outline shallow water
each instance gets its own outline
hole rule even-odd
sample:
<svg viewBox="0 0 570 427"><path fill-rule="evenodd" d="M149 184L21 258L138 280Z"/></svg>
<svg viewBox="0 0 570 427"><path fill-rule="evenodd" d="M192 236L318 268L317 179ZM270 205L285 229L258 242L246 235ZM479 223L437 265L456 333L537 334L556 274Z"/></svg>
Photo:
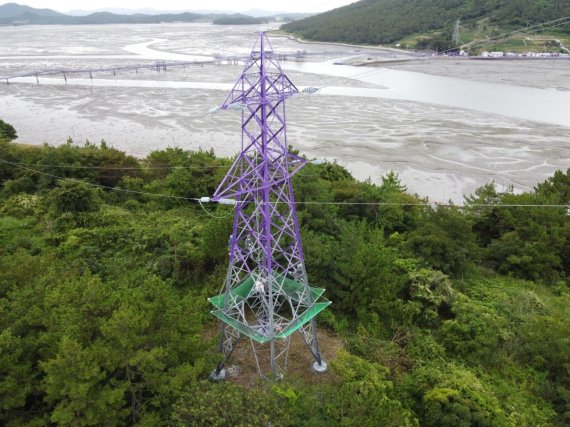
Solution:
<svg viewBox="0 0 570 427"><path fill-rule="evenodd" d="M377 97L423 102L502 115L570 127L570 92L553 90L549 90L473 81L467 81L456 78L437 76L414 72L385 69L377 69L377 72L372 72L361 76L353 77L364 82L376 84L386 87L386 91L375 92L372 96ZM320 74L330 74L330 65L326 64L325 68L321 69L321 64L309 64L300 64L295 69ZM345 77L354 76L360 67L333 65L337 72L333 75L341 75ZM365 96L358 89L354 91L348 90L341 94L347 96Z"/></svg>

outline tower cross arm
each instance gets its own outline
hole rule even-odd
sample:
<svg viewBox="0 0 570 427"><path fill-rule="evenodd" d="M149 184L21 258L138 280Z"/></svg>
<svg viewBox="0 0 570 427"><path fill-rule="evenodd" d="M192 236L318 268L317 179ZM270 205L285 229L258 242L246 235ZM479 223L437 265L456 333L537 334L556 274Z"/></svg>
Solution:
<svg viewBox="0 0 570 427"><path fill-rule="evenodd" d="M273 179L268 182L263 183L260 177L264 169L264 163L255 163L252 157L242 153L235 161L223 180L218 187L212 197L213 202L226 198L232 198L236 199L250 193L254 193L263 189L276 186L288 181L308 163L306 159L293 153L287 153L286 157L270 164L270 169L274 172Z"/></svg>
<svg viewBox="0 0 570 427"><path fill-rule="evenodd" d="M257 40L253 50L242 73L223 103L218 108L223 109L244 108L248 105L258 105L264 103L269 103L285 99L300 92L297 88L283 72L279 63L274 58L272 50L266 50L270 44L265 34L261 33Z"/></svg>

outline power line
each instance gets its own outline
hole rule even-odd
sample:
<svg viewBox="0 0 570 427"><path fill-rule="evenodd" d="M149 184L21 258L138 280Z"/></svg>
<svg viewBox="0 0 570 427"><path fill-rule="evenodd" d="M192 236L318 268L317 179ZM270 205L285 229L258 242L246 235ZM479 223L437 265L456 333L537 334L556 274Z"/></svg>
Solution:
<svg viewBox="0 0 570 427"><path fill-rule="evenodd" d="M570 209L570 205L560 204L520 204L488 203L470 203L466 205L457 205L453 203L445 202L432 202L428 201L424 202L356 202L324 201L295 201L295 205L316 205L359 206L374 206L379 207L383 206L398 207L430 207L434 208L443 207L468 208L472 207L515 208L559 208ZM65 180L78 183L82 183L94 187L114 191L149 196L191 201L199 203L205 211L201 198L195 198L132 190L92 183L77 179L64 177L36 170L22 165L18 163L0 159L0 162L22 169L61 180ZM238 201L243 204L251 203L251 200ZM238 202L235 201L230 205L235 206ZM223 205L229 203L219 203Z"/></svg>
<svg viewBox="0 0 570 427"><path fill-rule="evenodd" d="M518 30L513 31L505 33L479 41L475 40L469 43L467 43L463 46L468 48L475 47L481 47L496 44L506 39L510 36L515 34L529 32L536 32L545 29L567 24L570 22L570 16L559 18L554 20L548 21ZM440 52L445 53L456 50L456 47Z"/></svg>
<svg viewBox="0 0 570 427"><path fill-rule="evenodd" d="M144 164L138 167L127 167L105 166L66 165L57 164L43 164L14 162L8 162L14 166L22 166L27 168L34 167L64 169L96 170L125 171L136 171L157 170L177 170L181 169L192 170L202 170L215 169L230 168L232 165L211 165L189 166L174 166L152 167L145 166ZM308 177L316 176L321 173L317 171L310 174L305 174L297 171L297 175ZM311 163L316 165L317 160L307 160L307 164ZM6 163L9 161L0 159Z"/></svg>
<svg viewBox="0 0 570 427"><path fill-rule="evenodd" d="M213 169L230 167L230 165L214 165L192 166L175 166L153 167L142 165L138 167L126 167L104 166L96 166L74 165L65 165L43 164L20 163L16 162L11 162L12 165L25 166L27 167L32 166L50 168L73 169L88 169L121 170L162 170L185 169Z"/></svg>
<svg viewBox="0 0 570 427"><path fill-rule="evenodd" d="M487 203L477 203L465 205L459 205L447 202L433 202L409 203L387 202L327 202L297 201L294 203L301 205L351 205L374 206L419 206L442 207L455 207L459 208L474 207L536 207L559 208L570 208L570 205L550 204L507 204L499 203L501 204Z"/></svg>
<svg viewBox="0 0 570 427"><path fill-rule="evenodd" d="M67 177L63 177L56 175L40 171L34 169L19 165L17 163L11 162L0 158L0 162L14 166L21 169L27 170L31 172L61 180L65 180L78 183L82 183L93 187L128 193L151 196L167 198L188 200L195 201L199 201L199 198L191 198L180 196L167 195L163 194L146 192L126 189L87 182L82 180Z"/></svg>
<svg viewBox="0 0 570 427"><path fill-rule="evenodd" d="M492 39L492 40L488 42L484 42L480 44L475 44L475 47L479 48L481 47L493 45L498 44L505 41L509 39L509 37L502 37L504 38L496 39ZM541 31L547 28L551 28L563 25L570 23L570 20L566 21L568 22L564 22L548 26L548 27L539 28L531 31L525 32L525 34L535 33L536 32Z"/></svg>
<svg viewBox="0 0 570 427"><path fill-rule="evenodd" d="M568 24L570 21L570 16L565 17L557 19L538 24L522 29L509 32L479 41L474 41L465 45L465 46L470 47L481 47L496 44L509 38L510 36L521 33L531 33L558 26Z"/></svg>
<svg viewBox="0 0 570 427"><path fill-rule="evenodd" d="M528 27L510 32L505 33L501 35L489 38L489 40L500 38L510 35L527 32L530 30L533 30L529 32L534 32L539 31L543 29L548 28L555 26L566 24L568 22L563 22L570 19L570 15L566 17L560 18L553 20L538 24Z"/></svg>

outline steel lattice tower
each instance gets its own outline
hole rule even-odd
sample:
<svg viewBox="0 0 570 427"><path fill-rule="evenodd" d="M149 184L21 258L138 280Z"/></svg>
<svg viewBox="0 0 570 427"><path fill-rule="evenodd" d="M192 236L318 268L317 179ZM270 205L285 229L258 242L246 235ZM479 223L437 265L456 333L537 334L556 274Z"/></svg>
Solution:
<svg viewBox="0 0 570 427"><path fill-rule="evenodd" d="M262 31L256 42L242 74L220 108L242 110L242 139L241 151L211 200L235 205L233 228L229 243L229 263L224 289L221 294L209 299L214 307L212 313L221 320L220 350L225 358L213 374L214 379L225 376L224 364L242 338L250 338L257 367L261 376L272 379L281 377L286 368L291 335L298 331L314 359L313 368L317 371L326 371L326 365L320 354L316 331L315 316L331 303L321 298L324 290L309 286L304 260L291 179L305 164L306 160L288 151L286 136L285 100L299 91L282 71L266 35Z"/></svg>
<svg viewBox="0 0 570 427"><path fill-rule="evenodd" d="M455 46L459 44L460 42L460 28L461 20L459 19L458 18L455 24L452 36L452 42Z"/></svg>

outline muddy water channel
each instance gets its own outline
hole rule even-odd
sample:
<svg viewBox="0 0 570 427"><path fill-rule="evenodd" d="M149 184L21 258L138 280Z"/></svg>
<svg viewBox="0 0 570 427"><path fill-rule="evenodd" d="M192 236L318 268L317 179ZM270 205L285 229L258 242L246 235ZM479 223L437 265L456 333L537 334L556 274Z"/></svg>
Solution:
<svg viewBox="0 0 570 427"><path fill-rule="evenodd" d="M376 181L389 170L397 171L409 190L434 200L452 200L459 202L479 186L493 180L500 189L512 185L521 192L550 176L556 170L570 168L570 91L562 82L570 82L570 61L491 63L485 64L485 73L469 72L481 68L478 62L441 63L387 50L367 50L319 44L304 44L282 37L272 37L275 52L331 52L311 57L310 61L281 63L293 82L299 87L314 86L322 89L315 95L299 95L288 102L288 141L310 157L339 161L358 178ZM142 157L152 150L172 146L188 149L212 148L220 155L234 155L239 148L239 112L208 114L210 107L220 104L242 69L240 64L214 64L172 68L164 72L148 71L95 74L92 81L88 75L76 75L65 83L60 75L42 78L37 86L35 78L24 78L0 88L0 117L16 126L21 142L61 144L71 137L77 142L106 140L110 145ZM171 24L165 25L52 26L0 28L0 76L30 70L57 67L102 67L170 60L206 60L219 55L247 55L259 30L271 29L266 26L215 26L207 24ZM373 68L334 64L356 56L377 57L388 60L412 60L404 63L387 63ZM508 82L501 82L500 75L509 75Z"/></svg>

